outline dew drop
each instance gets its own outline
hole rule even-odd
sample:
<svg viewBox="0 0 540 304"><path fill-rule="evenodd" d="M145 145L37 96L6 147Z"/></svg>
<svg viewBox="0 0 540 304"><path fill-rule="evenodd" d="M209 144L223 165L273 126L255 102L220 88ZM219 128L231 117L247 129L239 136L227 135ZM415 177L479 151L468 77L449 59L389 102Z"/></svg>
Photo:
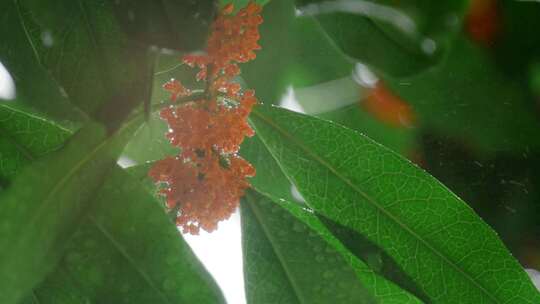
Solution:
<svg viewBox="0 0 540 304"><path fill-rule="evenodd" d="M40 37L44 46L48 48L52 47L54 44L54 39L51 31L50 30L46 30L42 32Z"/></svg>
<svg viewBox="0 0 540 304"><path fill-rule="evenodd" d="M434 40L427 38L421 42L421 48L423 52L429 55L433 54L436 51L437 47L437 46Z"/></svg>

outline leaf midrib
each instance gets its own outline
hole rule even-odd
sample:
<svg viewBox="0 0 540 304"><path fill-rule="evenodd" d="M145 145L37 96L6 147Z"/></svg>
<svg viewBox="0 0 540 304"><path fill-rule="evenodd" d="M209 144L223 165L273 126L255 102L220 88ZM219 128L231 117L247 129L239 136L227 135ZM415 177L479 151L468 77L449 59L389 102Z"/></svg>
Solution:
<svg viewBox="0 0 540 304"><path fill-rule="evenodd" d="M19 0L13 0L15 8L16 8L18 16L19 21L23 30L25 34L25 36L29 43L38 63L41 64L41 61L36 47L31 37L24 21L19 3Z"/></svg>
<svg viewBox="0 0 540 304"><path fill-rule="evenodd" d="M268 228L264 225L262 221L260 212L255 205L255 200L252 195L248 192L245 196L251 201L248 205L248 208L250 208L255 216L256 219L262 229L272 248L277 257L281 264L285 273L291 284L294 291L296 297L299 302L307 304L309 303L304 299L303 295L299 292L300 288L298 287L295 279L291 272L288 268L287 264L284 262L284 258L280 251L275 243Z"/></svg>
<svg viewBox="0 0 540 304"><path fill-rule="evenodd" d="M171 303L167 297L163 294L159 288L157 288L145 271L136 264L133 259L122 247L114 238L114 236L104 227L98 225L94 218L90 216L92 223L96 226L97 230L104 234L107 239L112 243L114 248L119 251L124 258L132 265L148 284L150 286L164 299L166 303ZM35 117L29 114L0 104L0 107L4 107L11 111L15 111L30 117L49 122L39 117ZM83 160L91 158L93 152L95 152L105 145L113 136L104 141L99 145L88 155L91 155ZM25 158L31 161L34 160L34 156L28 151L21 151ZM118 131L119 134L124 129L128 128L130 124L134 122L139 117L134 117L133 119L127 122L125 126ZM65 132L72 133L72 131L55 124L54 125ZM24 146L16 145L17 149L23 149ZM81 167L85 164L82 164L78 167Z"/></svg>
<svg viewBox="0 0 540 304"><path fill-rule="evenodd" d="M478 282L454 263L446 257L434 247L432 246L413 230L395 216L381 206L370 196L357 187L346 177L342 175L322 158L318 156L314 153L300 141L295 139L295 137L276 124L269 118L265 117L259 110L255 109L252 113L257 116L273 128L281 133L294 144L301 148L309 156L321 164L355 191L362 196L382 214L383 214L393 221L415 238L442 260L460 273L491 299L497 303L501 302L492 295ZM283 167L283 166L268 146L264 137L260 137L270 153L276 160L283 172L286 172ZM329 123L341 128L342 127L329 121ZM253 124L256 130L257 129L255 124ZM290 179L289 176L286 177Z"/></svg>
<svg viewBox="0 0 540 304"><path fill-rule="evenodd" d="M107 229L98 223L94 216L89 215L89 219L98 230L104 235L109 242L113 244L113 246L136 270L143 279L147 282L149 286L157 292L164 301L166 303L173 304L168 298L153 282L149 275L142 269L138 265L135 261L123 247L114 237Z"/></svg>

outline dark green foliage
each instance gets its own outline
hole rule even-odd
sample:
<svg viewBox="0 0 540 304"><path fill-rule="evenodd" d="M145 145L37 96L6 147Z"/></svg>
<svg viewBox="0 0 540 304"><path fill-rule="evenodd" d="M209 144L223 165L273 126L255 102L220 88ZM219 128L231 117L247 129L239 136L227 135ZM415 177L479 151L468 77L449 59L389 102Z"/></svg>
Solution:
<svg viewBox="0 0 540 304"><path fill-rule="evenodd" d="M214 18L217 7L216 1L211 0L189 1L175 0L151 1L119 0L115 1L110 0L114 3L113 8L122 29L137 43L153 46L162 47L184 51L191 51L200 49L206 41L212 19Z"/></svg>
<svg viewBox="0 0 540 304"><path fill-rule="evenodd" d="M379 70L386 75L397 76L404 76L419 72L431 66L441 59L451 42L452 36L459 30L463 13L468 1L443 1L437 2L413 0L403 1L340 1L296 0L299 12L316 18L324 29L346 55L368 64Z"/></svg>
<svg viewBox="0 0 540 304"><path fill-rule="evenodd" d="M398 80L388 79L387 83L394 92L412 104L419 115L419 119L433 132L452 137L463 138L473 148L485 153L504 152L518 152L527 149L538 150L540 139L535 132L539 125L538 115L533 112L534 106L529 103L526 92L512 79L507 78L494 64L484 51L462 36L454 45L444 63L424 73Z"/></svg>
<svg viewBox="0 0 540 304"><path fill-rule="evenodd" d="M88 298L93 303L111 302L118 303L224 303L221 292L191 251L187 244L183 242L178 231L172 226L155 198L140 186L139 182L119 168L115 168L98 195L80 228L66 246L65 253L59 265L34 292L40 303L54 303L59 295ZM66 286L58 291L55 286ZM76 285L69 288L70 282Z"/></svg>
<svg viewBox="0 0 540 304"><path fill-rule="evenodd" d="M469 1L375 0L259 0L264 6L260 45L256 60L245 65L237 81L255 90L261 103L249 119L258 134L243 143L240 154L258 169L241 204L245 285L248 304L303 303L539 303L540 296L522 267L538 268L540 153L538 102L540 98L540 39L538 33L540 5L531 1L498 0L499 31L490 45L476 43L464 25ZM190 88L204 89L204 83L194 81L195 70L180 65L179 59L184 53L203 50L209 29L219 4L234 3L237 11L249 0L197 1L69 0L5 0L0 3L0 61L14 80L16 95L11 101L0 100L0 304L142 303L226 303L221 291L179 233L147 173L153 162L178 152L163 135L168 130L158 113L169 99L161 85L174 77ZM367 66L390 91L412 110L414 125L392 126L365 107L371 90L355 78L355 64ZM309 115L294 113L274 106L290 88ZM121 156L137 165L126 169L116 164ZM393 110L382 102L382 112ZM408 161L407 157L421 165L422 169Z"/></svg>

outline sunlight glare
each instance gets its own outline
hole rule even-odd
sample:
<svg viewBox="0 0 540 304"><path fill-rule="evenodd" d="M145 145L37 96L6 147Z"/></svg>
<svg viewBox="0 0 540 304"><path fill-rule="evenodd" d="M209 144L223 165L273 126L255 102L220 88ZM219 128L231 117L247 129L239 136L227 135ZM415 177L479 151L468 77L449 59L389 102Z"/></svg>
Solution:
<svg viewBox="0 0 540 304"><path fill-rule="evenodd" d="M13 79L10 74L1 62L0 63L0 99L11 100L15 98L16 97L15 90L15 85Z"/></svg>
<svg viewBox="0 0 540 304"><path fill-rule="evenodd" d="M184 234L183 236L194 252L214 278L221 289L226 299L228 304L245 304L246 302L244 287L242 247L241 240L241 232L240 213L238 208L230 219L220 222L217 230L211 233L201 231L199 235Z"/></svg>

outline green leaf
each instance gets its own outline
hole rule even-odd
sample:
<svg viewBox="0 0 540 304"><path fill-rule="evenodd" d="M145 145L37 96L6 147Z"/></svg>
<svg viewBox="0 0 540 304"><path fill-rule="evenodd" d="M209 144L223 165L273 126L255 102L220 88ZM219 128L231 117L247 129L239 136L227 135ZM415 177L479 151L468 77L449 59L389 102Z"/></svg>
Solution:
<svg viewBox="0 0 540 304"><path fill-rule="evenodd" d="M522 268L506 249L493 230L488 226L462 201L436 180L417 167L388 149L353 131L326 121L276 108L264 106L255 110L252 120L257 132L284 172L298 188L309 206L324 216L358 232L384 250L411 278L434 303L509 303L533 303L540 300L539 294Z"/></svg>
<svg viewBox="0 0 540 304"><path fill-rule="evenodd" d="M85 115L71 105L69 100L49 74L39 63L39 59L34 41L30 39L30 30L21 20L23 13L17 1L1 1L0 6L0 18L1 22L0 33L2 40L0 47L0 61L7 69L14 81L16 91L14 99L9 101L10 104L26 105L27 111L38 112L58 121L65 125L71 126L73 121L81 121L85 119Z"/></svg>
<svg viewBox="0 0 540 304"><path fill-rule="evenodd" d="M399 267L388 257L381 253L381 250L357 234L323 218L319 219L315 214L306 210L312 211L301 198L292 194L293 186L279 167L276 161L261 141L257 136L246 140L242 146L241 155L252 163L257 169L256 177L250 178L250 183L256 191L271 199L275 203L286 209L298 219L308 225L319 234L352 264L355 269L366 270L366 266L357 261L359 257L368 264L379 274L379 270L387 279L395 279L400 285L421 295L407 277L401 273ZM365 278L374 275L370 273L359 273L359 279L363 280L365 287L375 295L379 294L371 283L375 282L375 286L388 286L384 279L375 276L375 281ZM402 300L410 295L403 291L395 291L395 296ZM377 267L372 266L374 258L385 264ZM386 297L387 302L392 299L390 297ZM396 289L390 284L390 289ZM338 236L338 240L332 234ZM342 245L341 240L345 241Z"/></svg>
<svg viewBox="0 0 540 304"><path fill-rule="evenodd" d="M406 156L414 150L415 135L416 130L411 128L398 128L384 124L362 109L358 103L335 110L316 115L316 116L339 124L366 135L394 151Z"/></svg>
<svg viewBox="0 0 540 304"><path fill-rule="evenodd" d="M11 180L24 164L26 164L28 159L40 157L60 148L73 131L41 116L34 114L24 107L18 104L6 103L0 103L0 129L2 136L0 139L0 180Z"/></svg>
<svg viewBox="0 0 540 304"><path fill-rule="evenodd" d="M353 271L339 254L327 244L314 232L310 232L308 227L296 220L286 211L275 205L272 209L272 203L263 197L248 193L246 200L242 205L242 227L246 280L246 288L248 303L330 303L336 301L347 302L374 303L374 301L358 281Z"/></svg>
<svg viewBox="0 0 540 304"><path fill-rule="evenodd" d="M204 48L210 25L213 20L216 11L217 5L216 1L212 0L187 1L177 0L150 1L121 0L115 2L114 9L116 15L122 28L129 36L133 40L144 45L164 47L184 51L191 51Z"/></svg>
<svg viewBox="0 0 540 304"><path fill-rule="evenodd" d="M278 102L286 90L287 86L302 87L319 83L350 75L353 63L343 56L336 47L332 45L313 18L296 18L294 0L285 0L283 1L271 1L263 8L262 15L264 21L260 28L261 38L259 42L262 48L257 53L257 59L241 66L242 72L241 76L256 90L258 98L264 102ZM282 31L285 27L288 31Z"/></svg>
<svg viewBox="0 0 540 304"><path fill-rule="evenodd" d="M284 296L286 289L288 297L299 303L362 303L421 303L418 299L376 274L366 265L346 249L340 241L336 239L311 210L297 204L277 199L273 203L263 196L250 192L242 206L242 215L245 259L248 266L246 271L248 299L255 303L275 303L269 299ZM261 287L271 284L281 288L275 289Z"/></svg>
<svg viewBox="0 0 540 304"><path fill-rule="evenodd" d="M446 136L462 139L482 153L509 152L520 152L529 149L536 149L540 147L540 139L537 135L538 123L533 104L528 101L523 89L514 80L506 78L485 52L463 37L457 40L444 63L424 73L398 80L385 78L385 82L392 91L411 104L418 115L418 120L432 132Z"/></svg>
<svg viewBox="0 0 540 304"><path fill-rule="evenodd" d="M451 43L453 34L459 31L462 17L468 2L463 0L455 1L442 1L434 2L414 0L400 1L359 1L342 0L334 1L310 0L296 0L301 15L314 16L339 48L346 54L375 68L385 74L399 77L412 74L425 69L438 62Z"/></svg>
<svg viewBox="0 0 540 304"><path fill-rule="evenodd" d="M67 246L64 256L55 271L34 292L40 303L57 303L58 294L87 298L90 303L225 303L220 290L184 241L176 228L169 220L159 202L135 179L117 167L107 179L96 198L92 203L92 208ZM58 286L67 286L59 290Z"/></svg>
<svg viewBox="0 0 540 304"><path fill-rule="evenodd" d="M281 199L291 202L302 203L292 195L292 188L293 186L280 169L278 165L262 142L258 135L256 135L251 138L246 138L240 149L240 154L256 168L257 174L253 177L249 179L250 184L259 192L269 197Z"/></svg>
<svg viewBox="0 0 540 304"><path fill-rule="evenodd" d="M122 102L135 100L120 98L129 93L138 98L144 98L144 85L140 86L140 79L145 73L147 58L146 48L133 44L123 32L114 14L114 1L102 0L95 1L69 0L57 1L19 0L15 1L19 14L19 21L25 29L26 36L39 63L48 70L69 96L71 102L87 113L95 114L100 107L110 102L117 104L116 112L122 109Z"/></svg>
<svg viewBox="0 0 540 304"><path fill-rule="evenodd" d="M61 255L63 247L74 231L84 212L88 207L88 203L102 183L108 171L114 164L118 155L141 118L139 114L139 119L132 119L114 136L108 136L102 125L90 122L75 134L62 149L36 161L22 170L0 198L0 247L4 248L0 255L0 299L2 303L15 303L19 300L54 267Z"/></svg>
<svg viewBox="0 0 540 304"><path fill-rule="evenodd" d="M45 282L40 285L45 287L40 289L39 294L34 290L27 296L25 304L53 304L90 303L94 303L80 291L79 283L72 280L64 280L62 276L69 276L68 272L64 269L57 267L54 271L55 277L48 276ZM78 291L80 292L73 292Z"/></svg>

